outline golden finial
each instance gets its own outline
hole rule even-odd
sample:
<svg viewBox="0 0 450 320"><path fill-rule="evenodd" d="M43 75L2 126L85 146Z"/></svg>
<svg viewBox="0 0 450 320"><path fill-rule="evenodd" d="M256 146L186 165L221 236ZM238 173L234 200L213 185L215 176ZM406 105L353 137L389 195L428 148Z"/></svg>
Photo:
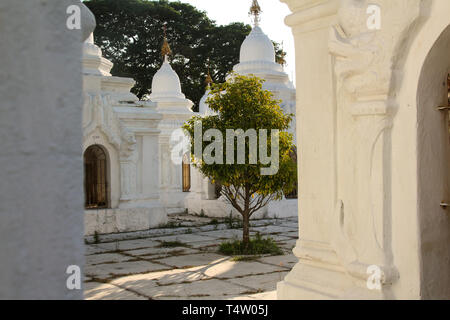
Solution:
<svg viewBox="0 0 450 320"><path fill-rule="evenodd" d="M163 27L164 33L164 39L161 51L161 55L166 58L167 56L172 54L172 52L169 44L167 39L166 32L167 28L165 24Z"/></svg>
<svg viewBox="0 0 450 320"><path fill-rule="evenodd" d="M260 15L262 11L257 0L253 0L252 5L249 12L249 15L253 16L254 22L254 26L258 26L258 25L260 21Z"/></svg>
<svg viewBox="0 0 450 320"><path fill-rule="evenodd" d="M210 87L211 84L214 83L214 82L211 76L209 66L208 68L208 73L205 81L208 87Z"/></svg>

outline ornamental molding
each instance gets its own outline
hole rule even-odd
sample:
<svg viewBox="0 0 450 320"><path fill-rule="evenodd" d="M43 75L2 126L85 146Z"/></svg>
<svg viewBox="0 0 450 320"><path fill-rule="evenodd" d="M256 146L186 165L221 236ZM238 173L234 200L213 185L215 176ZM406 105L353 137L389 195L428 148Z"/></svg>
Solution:
<svg viewBox="0 0 450 320"><path fill-rule="evenodd" d="M105 136L110 144L119 152L121 158L129 158L136 149L136 139L134 133L130 130L123 126L117 115L113 109L110 95L86 93L85 92L84 97L83 124L83 134L85 142L96 130L101 131Z"/></svg>
<svg viewBox="0 0 450 320"><path fill-rule="evenodd" d="M336 108L339 119L343 119L337 125L337 139L352 138L352 145L343 144L339 145L338 157L345 155L355 169L351 176L343 178L337 184L338 198L333 216L331 245L350 276L362 280L367 279L367 268L372 265L378 266L384 273L383 284L393 284L398 278L398 272L394 264L391 251L392 239L389 230L392 223L391 217L385 215L384 206L374 206L374 202L383 204L386 200L377 192L389 187L384 184L380 185L379 181L385 181L385 175L389 173L388 163L379 162L388 147L396 108L395 96L391 94L397 76L401 76L396 68L407 53L408 44L414 37L414 29L420 20L423 4L422 0L341 0L337 15L337 23L330 28L329 51L333 59L332 64L334 68ZM369 30L367 9L371 5L377 5L381 11L381 28L377 30ZM355 192L349 192L347 187L348 181L352 181ZM338 176L344 176L345 172L339 172ZM337 159L338 163L344 159Z"/></svg>

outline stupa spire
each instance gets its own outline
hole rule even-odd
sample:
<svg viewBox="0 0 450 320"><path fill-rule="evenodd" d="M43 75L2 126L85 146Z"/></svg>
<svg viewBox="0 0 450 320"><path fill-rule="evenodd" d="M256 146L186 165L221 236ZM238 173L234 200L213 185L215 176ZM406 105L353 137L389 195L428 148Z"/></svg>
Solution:
<svg viewBox="0 0 450 320"><path fill-rule="evenodd" d="M214 84L214 82L211 76L210 72L210 68L208 66L208 72L206 77L205 82L208 88L210 87L213 82Z"/></svg>
<svg viewBox="0 0 450 320"><path fill-rule="evenodd" d="M255 27L259 25L260 20L260 16L262 12L261 8L257 0L253 0L252 3L252 5L249 12L249 15L253 16L253 22Z"/></svg>
<svg viewBox="0 0 450 320"><path fill-rule="evenodd" d="M164 57L164 61L167 62L168 60L168 56L172 54L172 51L168 42L166 32L167 30L166 23L163 27L164 35L164 39L161 51L161 55Z"/></svg>

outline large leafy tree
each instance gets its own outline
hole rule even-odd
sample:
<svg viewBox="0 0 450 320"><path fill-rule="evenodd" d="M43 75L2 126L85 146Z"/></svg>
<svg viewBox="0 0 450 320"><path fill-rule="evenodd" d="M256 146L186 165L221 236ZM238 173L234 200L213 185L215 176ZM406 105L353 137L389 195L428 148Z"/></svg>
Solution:
<svg viewBox="0 0 450 320"><path fill-rule="evenodd" d="M274 100L271 92L262 89L263 80L253 76L248 77L234 74L225 83L213 85L207 102L216 115L201 117L197 116L192 118L184 125L184 129L189 133L194 165L200 170L203 175L222 185L221 193L236 210L243 216L243 243L245 247L249 245L249 220L253 214L267 205L270 201L278 200L295 189L297 172L296 164L292 156L294 152L293 137L287 131L293 115L285 115L279 105L279 101ZM256 131L257 135L253 143L253 162L252 155L251 139L241 135L241 141L245 140L245 161L239 160L239 156L243 155L236 142L240 139L233 138L232 148L229 141L225 138L230 129L236 132L239 128L244 132ZM263 174L263 169L269 167L261 159L269 153L271 157L276 154L272 149L272 144L276 145L277 138L269 133L279 131L278 140L278 169L269 174ZM206 139L198 136L200 122L204 133L211 129L220 130L222 141L217 136ZM211 155L215 157L219 155L219 161L213 162L206 160L207 150L212 150ZM260 146L260 139L265 136L267 140L267 151L263 151ZM196 151L195 145L200 139L204 153L200 155ZM259 135L263 129L267 129L267 134ZM223 160L220 161L220 153L223 152ZM234 161L224 161L229 158Z"/></svg>
<svg viewBox="0 0 450 320"><path fill-rule="evenodd" d="M240 23L234 23L222 26L218 26L203 12L188 4L179 2L134 0L92 0L84 2L96 16L97 22L97 27L95 31L95 43L101 47L105 56L115 64L111 74L117 76L134 78L137 82L132 91L141 99L150 93L152 78L161 65L162 59L160 54L164 36L163 27L167 24L167 37L171 46L173 54L170 58L173 67L180 77L183 93L197 105L205 91L205 80L209 65L211 72L211 76L215 82L223 82L233 66L239 62L239 52L241 44L251 30L251 26ZM275 43L277 59L284 54L279 45Z"/></svg>

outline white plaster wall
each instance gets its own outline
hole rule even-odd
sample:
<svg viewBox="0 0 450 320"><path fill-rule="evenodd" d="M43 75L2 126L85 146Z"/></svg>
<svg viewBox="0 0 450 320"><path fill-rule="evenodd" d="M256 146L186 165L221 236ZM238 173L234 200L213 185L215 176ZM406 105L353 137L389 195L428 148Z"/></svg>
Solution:
<svg viewBox="0 0 450 320"><path fill-rule="evenodd" d="M267 211L267 216L271 218L281 218L294 217L298 215L298 199L284 199L280 201L273 201L268 204Z"/></svg>
<svg viewBox="0 0 450 320"><path fill-rule="evenodd" d="M66 287L66 268L70 265L83 265L83 212L81 128L82 94L81 61L82 43L94 27L93 15L82 22L88 32L71 31L66 28L66 8L72 4L81 4L77 1L60 0L34 1L1 0L0 5L0 95L1 99L0 128L0 299L82 299L82 290L69 291Z"/></svg>
<svg viewBox="0 0 450 320"><path fill-rule="evenodd" d="M104 234L128 232L141 231L160 226L166 224L168 220L164 208L160 207L148 208L135 207L137 208L120 209L85 210L85 216L85 236L91 236L96 234Z"/></svg>

